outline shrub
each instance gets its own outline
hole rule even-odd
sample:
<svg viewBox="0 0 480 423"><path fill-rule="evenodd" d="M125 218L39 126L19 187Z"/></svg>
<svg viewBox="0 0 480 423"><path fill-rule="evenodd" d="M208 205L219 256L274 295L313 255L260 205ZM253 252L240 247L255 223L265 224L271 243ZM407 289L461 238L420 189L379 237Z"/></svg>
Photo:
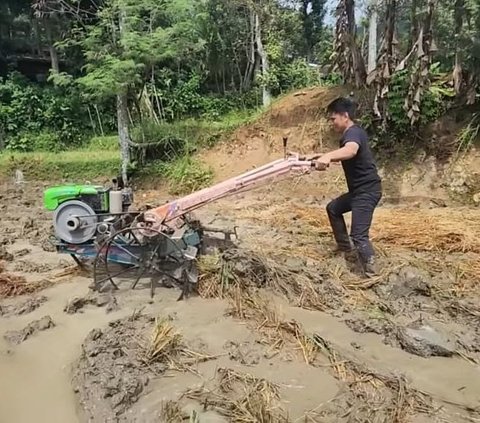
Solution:
<svg viewBox="0 0 480 423"><path fill-rule="evenodd" d="M19 134L10 138L7 145L7 149L9 150L25 152L38 151L44 151L57 152L61 151L65 148L65 144L61 140L58 134L47 130L42 130L39 132L22 132Z"/></svg>
<svg viewBox="0 0 480 423"><path fill-rule="evenodd" d="M209 185L213 178L213 171L200 163L189 156L185 156L169 163L160 163L160 173L165 176L169 183L171 195L177 195L187 194L203 188Z"/></svg>
<svg viewBox="0 0 480 423"><path fill-rule="evenodd" d="M50 145L53 151L67 147L79 146L88 134L92 132L92 123L90 116L94 118L80 92L75 86L66 86L60 87L49 85L34 84L18 73L13 72L5 79L0 79L0 125L3 129L7 146L12 150L29 151L37 144L43 149ZM98 116L106 116L105 122L101 123L104 129L109 127L111 120L104 109L94 114L98 122ZM58 145L53 141L58 140Z"/></svg>

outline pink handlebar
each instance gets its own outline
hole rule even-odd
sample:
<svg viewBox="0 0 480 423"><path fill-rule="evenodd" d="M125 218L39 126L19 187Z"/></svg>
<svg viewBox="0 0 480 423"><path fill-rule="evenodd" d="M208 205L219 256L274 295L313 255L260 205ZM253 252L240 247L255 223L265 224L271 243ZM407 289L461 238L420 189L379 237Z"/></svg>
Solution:
<svg viewBox="0 0 480 423"><path fill-rule="evenodd" d="M176 219L194 210L207 204L225 197L252 189L261 183L264 183L273 179L275 183L281 177L291 174L296 174L303 175L311 172L314 167L314 162L300 159L298 154L295 153L283 159L277 160L245 173L204 189L145 212L145 221L151 223L153 229L161 230L162 226L167 223L172 223Z"/></svg>

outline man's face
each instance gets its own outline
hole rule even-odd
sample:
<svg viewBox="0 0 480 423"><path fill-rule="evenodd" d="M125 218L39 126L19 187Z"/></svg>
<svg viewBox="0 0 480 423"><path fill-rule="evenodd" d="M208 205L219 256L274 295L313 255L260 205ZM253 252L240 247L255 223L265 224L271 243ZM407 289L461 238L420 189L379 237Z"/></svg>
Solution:
<svg viewBox="0 0 480 423"><path fill-rule="evenodd" d="M331 113L329 117L329 120L333 127L336 132L343 133L344 131L348 126L348 124L350 120L348 114L349 113Z"/></svg>

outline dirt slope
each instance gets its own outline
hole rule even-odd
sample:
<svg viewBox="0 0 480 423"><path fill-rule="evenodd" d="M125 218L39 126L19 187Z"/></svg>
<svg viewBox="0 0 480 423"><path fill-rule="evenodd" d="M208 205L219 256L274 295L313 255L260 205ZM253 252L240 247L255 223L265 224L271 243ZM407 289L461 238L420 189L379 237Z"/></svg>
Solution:
<svg viewBox="0 0 480 423"><path fill-rule="evenodd" d="M256 121L235 131L233 135L216 147L201 154L202 158L216 170L216 179L221 180L272 160L283 156L282 137L288 136L288 150L302 153L306 153L332 145L334 141L334 135L330 130L324 115L325 106L336 97L349 94L344 88L327 89L323 88L311 88L287 96L277 101Z"/></svg>
<svg viewBox="0 0 480 423"><path fill-rule="evenodd" d="M331 129L325 115L325 110L329 102L340 96L350 96L350 91L344 87L326 88L319 87L302 90L279 99L256 121L235 131L233 135L215 147L200 154L199 158L215 171L215 181L222 181L269 162L283 157L282 138L288 136L288 150L306 154L325 151L337 147L338 137ZM480 153L474 150L466 155L454 159L440 161L420 150L414 159L394 159L379 169L384 180L385 200L393 202L407 202L428 201L432 199L448 202L455 200L472 202L475 195L480 193ZM334 195L345 188L342 172L339 166L333 166L330 171L303 178L301 183L293 184L289 181L276 191L281 195L299 194L320 197ZM432 143L441 143L448 145L453 142L460 127L447 120L434 124L426 132ZM453 127L446 131L445 124ZM480 194L475 198L480 202Z"/></svg>

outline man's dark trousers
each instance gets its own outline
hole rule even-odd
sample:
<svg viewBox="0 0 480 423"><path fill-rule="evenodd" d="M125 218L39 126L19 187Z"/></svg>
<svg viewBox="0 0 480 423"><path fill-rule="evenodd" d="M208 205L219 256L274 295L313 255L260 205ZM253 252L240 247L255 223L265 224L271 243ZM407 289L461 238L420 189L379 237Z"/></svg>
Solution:
<svg viewBox="0 0 480 423"><path fill-rule="evenodd" d="M327 212L339 250L348 251L352 249L350 238L354 245L358 252L363 263L368 263L375 255L374 250L369 238L369 232L372 221L374 211L382 196L381 190L372 192L347 193L330 202L327 206ZM343 215L351 211L352 213L350 237L348 235L345 221Z"/></svg>

